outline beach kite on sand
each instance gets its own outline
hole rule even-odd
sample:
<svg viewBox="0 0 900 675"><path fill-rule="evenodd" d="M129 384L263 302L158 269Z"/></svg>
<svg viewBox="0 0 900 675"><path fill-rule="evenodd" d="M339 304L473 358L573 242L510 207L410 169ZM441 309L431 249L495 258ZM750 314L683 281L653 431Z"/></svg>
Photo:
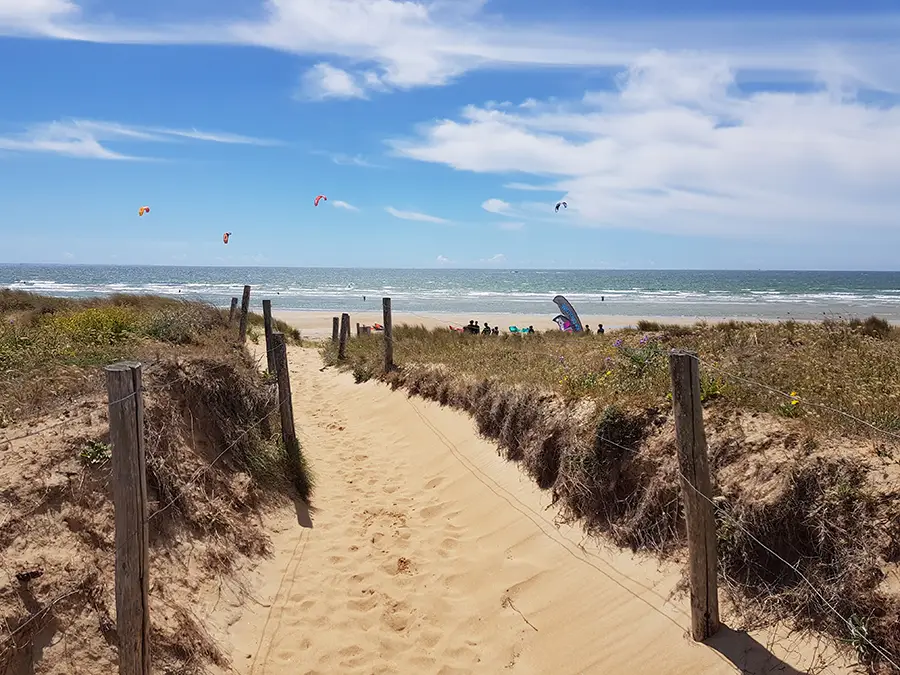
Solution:
<svg viewBox="0 0 900 675"><path fill-rule="evenodd" d="M569 301L563 295L558 295L553 298L553 302L559 307L561 313L553 319L562 331L569 332L582 332L583 326L577 313Z"/></svg>

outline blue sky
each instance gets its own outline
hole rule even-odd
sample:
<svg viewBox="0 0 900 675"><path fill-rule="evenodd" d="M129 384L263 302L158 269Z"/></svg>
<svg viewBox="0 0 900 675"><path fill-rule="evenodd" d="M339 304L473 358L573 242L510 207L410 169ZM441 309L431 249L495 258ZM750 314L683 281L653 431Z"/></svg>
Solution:
<svg viewBox="0 0 900 675"><path fill-rule="evenodd" d="M847 2L733 2L653 0L598 2L529 0L160 0L154 3L98 0L0 0L0 262L45 262L333 266L900 269L900 5L894 0ZM570 207L555 214L552 207L563 198ZM319 192L329 201L312 206Z"/></svg>

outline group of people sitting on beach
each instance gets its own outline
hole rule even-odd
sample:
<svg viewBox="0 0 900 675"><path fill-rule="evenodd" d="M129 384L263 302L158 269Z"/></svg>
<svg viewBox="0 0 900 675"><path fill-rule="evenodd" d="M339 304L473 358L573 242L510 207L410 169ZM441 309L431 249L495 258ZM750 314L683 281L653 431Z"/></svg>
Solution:
<svg viewBox="0 0 900 675"><path fill-rule="evenodd" d="M486 321L482 328L478 321L470 320L468 325L462 328L463 332L476 335L500 335L499 327L495 326L492 329ZM526 328L518 330L518 334L535 334L535 329L531 325ZM603 324L599 324L596 333L602 336L605 332ZM591 334L592 332L589 326L585 324L582 334ZM510 332L516 332L514 326Z"/></svg>
<svg viewBox="0 0 900 675"><path fill-rule="evenodd" d="M478 321L470 320L468 325L463 328L464 332L476 335L499 335L499 327L495 326L492 329L486 321L482 329ZM530 326L526 329L522 329L519 333L535 333L533 326Z"/></svg>

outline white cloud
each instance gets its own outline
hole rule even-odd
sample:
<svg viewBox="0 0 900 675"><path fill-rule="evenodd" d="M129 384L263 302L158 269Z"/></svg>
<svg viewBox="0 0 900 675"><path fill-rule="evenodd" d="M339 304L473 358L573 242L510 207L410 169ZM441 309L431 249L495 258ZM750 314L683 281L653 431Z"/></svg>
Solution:
<svg viewBox="0 0 900 675"><path fill-rule="evenodd" d="M338 200L333 200L329 202L333 207L335 207L356 212L360 211L357 207L350 204L344 201Z"/></svg>
<svg viewBox="0 0 900 675"><path fill-rule="evenodd" d="M398 210L390 206L385 208L385 211L391 215L397 218L406 220L442 224L446 224L450 222L449 220L442 218L418 212Z"/></svg>
<svg viewBox="0 0 900 675"><path fill-rule="evenodd" d="M142 158L121 153L108 148L105 144L115 142L170 142L181 139L230 144L277 145L277 141L225 133L143 126L130 126L112 122L75 119L71 120L37 124L28 127L25 132L14 135L0 136L0 150L52 153L79 158L114 160L133 160Z"/></svg>
<svg viewBox="0 0 900 675"><path fill-rule="evenodd" d="M514 221L504 221L499 223L498 227L503 230L512 231L517 231L522 229L526 225L522 222Z"/></svg>
<svg viewBox="0 0 900 675"><path fill-rule="evenodd" d="M900 153L900 103L870 103L833 91L744 91L727 66L688 55L653 53L639 59L621 76L618 90L590 93L579 101L545 102L510 111L468 106L459 119L440 120L422 128L417 138L392 142L397 154L479 173L514 173L554 179L553 186L570 207L558 217L577 224L642 229L678 234L763 235L782 237L854 227L872 229L896 227L896 214L900 209Z"/></svg>
<svg viewBox="0 0 900 675"><path fill-rule="evenodd" d="M355 166L367 168L380 168L379 165L370 162L359 155L350 156L340 153L332 156L332 160L335 164L343 166Z"/></svg>
<svg viewBox="0 0 900 675"><path fill-rule="evenodd" d="M490 10L491 5L481 0L258 0L230 18L221 14L168 22L122 20L87 0L83 10L72 0L0 0L0 34L127 44L215 44L256 46L302 55L339 60L348 70L323 63L306 74L319 96L359 97L370 90L442 85L470 70L529 66L614 67L629 63L652 48L671 50L697 49L714 56L727 57L731 66L750 77L762 74L768 78L859 83L871 88L900 91L900 13L866 13L835 15L759 14L754 17L678 19L623 18L601 14L592 20L555 19L542 16L529 22L507 20ZM534 102L526 99L523 110Z"/></svg>
<svg viewBox="0 0 900 675"><path fill-rule="evenodd" d="M435 261L439 264L448 264L452 262L450 259L443 255L438 255Z"/></svg>
<svg viewBox="0 0 900 675"><path fill-rule="evenodd" d="M494 198L491 198L482 203L482 209L491 213L502 215L509 215L511 208L510 204L502 200Z"/></svg>
<svg viewBox="0 0 900 675"><path fill-rule="evenodd" d="M498 264L506 261L506 256L502 253L498 253L488 258L482 259L479 261L485 263Z"/></svg>
<svg viewBox="0 0 900 675"><path fill-rule="evenodd" d="M306 72L303 79L302 95L314 100L365 98L366 94L362 85L357 82L357 76L327 63L318 63Z"/></svg>
<svg viewBox="0 0 900 675"><path fill-rule="evenodd" d="M505 183L503 187L508 189L524 191L556 192L559 189L554 185L544 185L544 186L518 182Z"/></svg>

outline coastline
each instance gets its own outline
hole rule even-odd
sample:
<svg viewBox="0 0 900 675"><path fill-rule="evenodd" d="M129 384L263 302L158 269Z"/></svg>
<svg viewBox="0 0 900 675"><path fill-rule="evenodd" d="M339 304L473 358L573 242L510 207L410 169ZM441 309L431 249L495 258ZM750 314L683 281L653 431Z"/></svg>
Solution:
<svg viewBox="0 0 900 675"><path fill-rule="evenodd" d="M509 326L527 327L532 325L536 331L559 331L550 314L480 313L467 316L461 313L436 313L423 314L393 310L393 324L421 325L429 329L466 325L470 319L476 320L482 325L486 322L492 327L496 325L505 333ZM316 339L330 337L332 329L332 318L340 313L316 310L274 310L272 314L275 319L280 319L300 331L304 337ZM688 325L703 321L714 323L727 321L733 318L643 316L580 314L583 323L594 332L601 323L607 331L636 326L638 321L644 320L670 324ZM383 322L382 312L362 312L350 312L351 336L355 333L356 322L366 326Z"/></svg>

